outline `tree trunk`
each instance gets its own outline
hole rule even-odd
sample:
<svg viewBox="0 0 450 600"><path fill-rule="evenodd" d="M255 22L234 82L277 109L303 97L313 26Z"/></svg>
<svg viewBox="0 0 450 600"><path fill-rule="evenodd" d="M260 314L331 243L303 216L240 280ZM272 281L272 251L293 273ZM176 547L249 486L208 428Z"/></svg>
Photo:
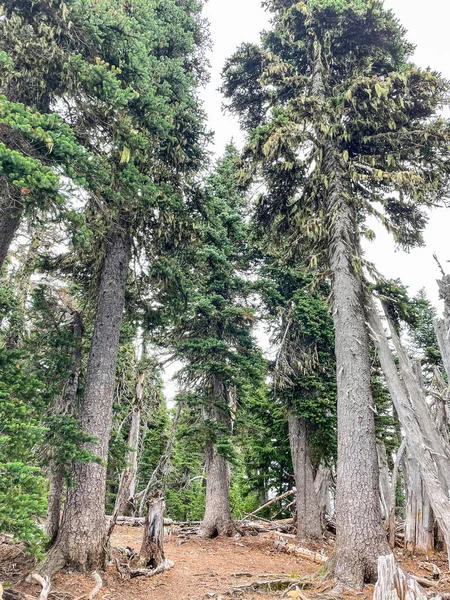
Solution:
<svg viewBox="0 0 450 600"><path fill-rule="evenodd" d="M24 209L24 206L19 191L12 185L7 183L5 179L0 177L0 271L8 254L11 244L20 224Z"/></svg>
<svg viewBox="0 0 450 600"><path fill-rule="evenodd" d="M297 492L296 496L297 516L297 536L300 541L307 540L318 540L322 539L322 525L319 507L314 485L314 476L308 439L306 421L297 417L293 412L290 412L288 417L290 446Z"/></svg>
<svg viewBox="0 0 450 600"><path fill-rule="evenodd" d="M326 516L333 517L334 509L332 503L332 475L329 467L322 463L319 466L314 482L314 486L317 498L321 521L322 531L326 530L327 523Z"/></svg>
<svg viewBox="0 0 450 600"><path fill-rule="evenodd" d="M387 455L385 445L381 442L377 442L377 446L379 469L380 491L380 497L381 515L384 522L388 525L389 516L391 512L391 482L389 474L389 469Z"/></svg>
<svg viewBox="0 0 450 600"><path fill-rule="evenodd" d="M134 511L131 503L135 495L137 471L138 467L138 457L139 437L142 406L143 386L145 374L140 371L136 385L135 398L133 408L131 425L128 440L129 451L127 457L127 465L121 476L116 500L114 514L125 516L130 516Z"/></svg>
<svg viewBox="0 0 450 600"><path fill-rule="evenodd" d="M126 284L131 248L129 235L122 236L120 231L114 229L109 236L100 281L94 330L87 371L84 397L81 412L81 425L84 432L96 439L85 447L97 457L98 461L75 463L72 474L73 486L68 492L58 538L43 567L44 572L52 573L66 566L84 571L104 568L107 554L106 540L107 536L105 514L106 466L110 433L120 331L123 317Z"/></svg>
<svg viewBox="0 0 450 600"><path fill-rule="evenodd" d="M404 461L404 474L406 498L405 533L405 547L410 553L427 554L434 549L434 527L435 521L428 497L420 474L419 465L408 455Z"/></svg>
<svg viewBox="0 0 450 600"><path fill-rule="evenodd" d="M399 468L404 456L406 448L406 440L404 437L397 452L392 475L390 497L389 531L389 544L392 550L395 548L395 522L396 500Z"/></svg>
<svg viewBox="0 0 450 600"><path fill-rule="evenodd" d="M75 310L70 310L72 319L71 326L73 341L73 348L70 362L71 366L71 373L66 383L63 393L54 406L50 407L53 413L64 414L76 414L76 403L80 374L82 366L82 340L84 329L83 321L79 312ZM49 548L55 543L59 529L65 478L65 469L63 465L51 461L49 467L49 489L46 524L45 530L46 534L49 538Z"/></svg>
<svg viewBox="0 0 450 600"><path fill-rule="evenodd" d="M374 306L370 312L370 322L378 352L381 366L400 422L405 432L408 456L419 466L421 476L435 516L442 531L448 547L450 547L450 505L448 493L450 481L447 477L445 466L448 462L445 445L434 436L430 437L428 433L433 425L431 416L427 407L425 398L421 398L423 404L421 408L418 396L407 392L406 385L407 380L411 390L414 386L414 382L408 374L405 362L405 357L394 329L390 330L396 347L400 350L399 360L403 367L402 375L405 374L405 378L401 380L385 334L381 320Z"/></svg>
<svg viewBox="0 0 450 600"><path fill-rule="evenodd" d="M427 595L423 593L417 581L397 567L394 555L380 556L378 565L379 577L374 592L373 600L427 600Z"/></svg>
<svg viewBox="0 0 450 600"><path fill-rule="evenodd" d="M164 499L160 497L149 501L145 525L145 530L142 544L139 556L141 566L152 569L155 569L165 561L164 544L164 525L165 503Z"/></svg>
<svg viewBox="0 0 450 600"><path fill-rule="evenodd" d="M206 446L206 503L204 517L198 533L202 537L231 536L236 529L232 519L229 496L230 492L230 467L226 458L219 454L217 447L213 440L208 440ZM211 386L209 403L203 407L205 421L211 423L215 427L219 427L223 430L232 433L233 429L236 401L234 390L228 390L218 378L213 376Z"/></svg>
<svg viewBox="0 0 450 600"><path fill-rule="evenodd" d="M365 308L366 299L361 276L355 269L359 253L358 229L356 211L349 199L349 192L344 184L346 175L342 164L334 148L329 145L325 148L323 160L329 183L327 205L330 226L329 261L332 276L333 308L338 396L338 451L336 505L336 551L335 578L344 586L361 590L365 582L376 581L378 557L389 553L389 549L381 523L379 492L379 476L371 383L371 366Z"/></svg>

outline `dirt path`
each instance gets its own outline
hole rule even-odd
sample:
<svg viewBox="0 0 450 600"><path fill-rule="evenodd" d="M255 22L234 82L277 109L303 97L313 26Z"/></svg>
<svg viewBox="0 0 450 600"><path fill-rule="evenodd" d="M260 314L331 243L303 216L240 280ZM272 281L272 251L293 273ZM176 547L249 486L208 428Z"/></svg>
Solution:
<svg viewBox="0 0 450 600"><path fill-rule="evenodd" d="M251 591L231 594L232 588L245 585L264 578L268 573L282 577L308 577L318 573L320 566L308 560L287 555L275 549L273 540L261 536L246 536L239 539L225 539L205 540L195 537L183 541L175 533L166 538L166 556L175 562L175 567L167 572L152 578L141 577L126 581L119 577L114 566L109 567L103 577L103 587L97 598L101 600L196 600L241 598L248 600L259 600L280 598L281 591L258 593ZM91 577L73 573L64 573L56 576L52 581L52 591L61 593L58 597L64 600L64 592L68 592L75 598L86 597L94 585ZM129 547L139 551L141 542L142 528L118 526L111 540L114 547ZM305 589L304 593L308 600L321 600L330 599L331 585L314 578L313 585ZM397 557L403 569L420 577L431 577L420 559L406 559L399 550ZM440 554L430 559L442 569L442 581L436 591L450 593L450 575L445 554ZM340 600L370 600L373 595L373 586L367 586L362 593L341 595ZM37 598L40 591L35 587L20 586L22 590ZM321 548L329 554L331 547Z"/></svg>

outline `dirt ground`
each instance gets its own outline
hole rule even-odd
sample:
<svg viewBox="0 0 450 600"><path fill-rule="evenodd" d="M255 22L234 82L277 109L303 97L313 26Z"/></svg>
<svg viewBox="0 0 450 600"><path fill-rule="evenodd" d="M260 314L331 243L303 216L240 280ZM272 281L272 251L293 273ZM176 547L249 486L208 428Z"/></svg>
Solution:
<svg viewBox="0 0 450 600"><path fill-rule="evenodd" d="M203 540L194 536L184 540L175 532L166 538L166 556L175 563L174 568L152 578L140 577L130 580L122 580L112 564L106 573L102 573L103 587L97 598L101 600L195 600L241 598L248 600L261 600L281 597L282 592L235 591L234 588L263 580L269 574L285 578L294 576L305 578L305 587L302 592L308 600L337 598L330 594L332 587L331 583L321 581L317 576L321 566L311 561L282 553L274 547L274 541L262 535L227 539ZM445 554L427 557L409 559L398 550L397 557L403 569L419 577L431 579L430 561L441 569L441 581L427 590L431 595L450 591L450 576ZM85 599L95 584L91 577L73 573L63 573L54 577L52 584L53 598L71 598L78 600ZM130 547L137 551L141 542L142 528L122 526L117 528L111 540L114 547ZM373 595L373 586L367 586L363 592L338 596L343 600L370 600ZM39 588L27 585L19 585L20 589L38 598ZM332 548L326 545L315 549L329 554Z"/></svg>

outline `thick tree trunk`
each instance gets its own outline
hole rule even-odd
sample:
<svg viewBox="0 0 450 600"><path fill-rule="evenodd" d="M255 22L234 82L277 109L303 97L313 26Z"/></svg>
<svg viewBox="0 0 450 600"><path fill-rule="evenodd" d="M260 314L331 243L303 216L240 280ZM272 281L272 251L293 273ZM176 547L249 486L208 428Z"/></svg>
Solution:
<svg viewBox="0 0 450 600"><path fill-rule="evenodd" d="M413 458L408 455L404 461L404 474L406 498L405 533L405 547L410 553L427 554L434 549L434 529L435 522L433 513L428 496L425 489L418 465Z"/></svg>
<svg viewBox="0 0 450 600"><path fill-rule="evenodd" d="M381 523L379 492L379 478L371 381L371 367L368 332L366 322L366 299L361 276L356 270L359 251L358 229L356 211L349 198L349 192L344 183L346 175L342 164L333 147L328 145L324 152L323 162L329 182L327 205L330 232L329 261L332 276L333 308L338 396L338 452L336 506L336 525L337 529L335 575L339 583L347 587L361 589L365 582L376 581L378 557L389 553L389 549Z"/></svg>
<svg viewBox="0 0 450 600"><path fill-rule="evenodd" d="M202 537L230 536L234 533L235 529L234 523L232 519L229 499L230 485L230 470L228 462L225 458L218 453L217 448L214 443L208 442L206 448L206 476L207 480L206 489L206 504L204 517L198 533Z"/></svg>
<svg viewBox="0 0 450 600"><path fill-rule="evenodd" d="M297 492L296 496L297 516L297 536L300 541L307 540L317 540L322 539L322 525L318 501L314 485L314 475L308 439L306 421L298 417L291 411L288 418L289 426L289 436L292 460Z"/></svg>
<svg viewBox="0 0 450 600"><path fill-rule="evenodd" d="M0 271L8 254L11 244L20 225L24 209L24 206L17 188L9 184L2 178L0 178Z"/></svg>
<svg viewBox="0 0 450 600"><path fill-rule="evenodd" d="M81 417L81 425L84 432L96 439L85 448L90 450L101 462L76 463L72 474L73 486L68 492L58 538L43 567L44 572L50 573L67 566L83 571L104 568L107 554L106 540L107 536L105 514L106 468L109 438L112 422L112 410L120 331L123 317L126 283L131 246L130 239L117 230L113 230L109 237L100 282L93 337L89 358Z"/></svg>
<svg viewBox="0 0 450 600"><path fill-rule="evenodd" d="M229 494L230 494L230 467L226 458L219 454L217 447L213 441L208 441L206 445L206 503L204 517L198 533L202 537L231 536L235 530L235 526L231 514ZM211 393L210 404L203 408L205 420L219 427L232 433L234 420L236 398L234 392L225 388L221 381L214 377L211 386Z"/></svg>
<svg viewBox="0 0 450 600"><path fill-rule="evenodd" d="M131 425L128 440L129 450L127 456L127 465L121 476L116 500L114 513L118 515L127 516L131 516L133 511L132 502L135 494L138 463L138 457L139 437L142 407L143 386L144 382L145 374L140 371L137 381L133 408Z"/></svg>
<svg viewBox="0 0 450 600"><path fill-rule="evenodd" d="M373 600L427 600L427 595L423 593L417 581L397 567L394 555L380 556L378 567L379 577L374 591Z"/></svg>
<svg viewBox="0 0 450 600"><path fill-rule="evenodd" d="M53 413L64 414L77 414L76 403L80 374L82 366L82 340L84 329L83 321L79 312L75 310L71 310L71 327L73 339L73 348L70 362L71 366L71 373L66 383L63 393L54 406L50 407ZM65 471L64 466L51 461L49 467L49 489L46 524L45 531L49 539L49 548L55 543L59 529L62 504L62 499L65 481Z"/></svg>
<svg viewBox="0 0 450 600"><path fill-rule="evenodd" d="M444 441L438 436L429 434L434 426L426 403L426 399L422 397L419 403L419 397L415 388L418 384L408 371L408 366L395 329L391 329L392 338L397 349L403 377L401 380L391 352L381 320L376 310L373 306L370 312L370 322L378 352L381 366L400 422L405 432L408 455L413 462L419 466L421 476L435 516L442 531L448 547L450 547L450 504L448 492L450 488L450 479L447 474L448 466L447 450Z"/></svg>

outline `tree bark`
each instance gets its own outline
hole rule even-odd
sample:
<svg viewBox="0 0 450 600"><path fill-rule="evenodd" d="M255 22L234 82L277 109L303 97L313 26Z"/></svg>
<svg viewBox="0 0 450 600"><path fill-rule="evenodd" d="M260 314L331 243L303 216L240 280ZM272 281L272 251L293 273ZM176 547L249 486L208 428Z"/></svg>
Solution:
<svg viewBox="0 0 450 600"><path fill-rule="evenodd" d="M313 466L311 460L311 452L309 446L306 421L298 417L291 411L288 417L290 446L297 492L296 496L297 516L297 536L300 541L309 540L321 540L323 531L317 496L315 491Z"/></svg>
<svg viewBox="0 0 450 600"><path fill-rule="evenodd" d="M377 447L379 467L380 493L381 516L386 525L388 522L391 511L391 482L389 474L389 469L387 455L385 445L381 442L377 442Z"/></svg>
<svg viewBox="0 0 450 600"><path fill-rule="evenodd" d="M335 560L329 562L329 570L334 569L334 574L339 586L362 590L365 582L374 582L377 576L378 556L389 554L389 548L381 522L379 495L379 479L373 401L371 385L371 366L366 309L366 297L361 273L359 272L360 244L356 207L352 204L349 177L339 151L319 129L315 132L322 152L322 169L329 183L325 193L324 211L328 216L328 261L332 278L333 312L337 377L338 454L336 500L336 539ZM326 90L320 44L314 39L315 54L312 77L311 93L320 102L324 103L326 99Z"/></svg>
<svg viewBox="0 0 450 600"><path fill-rule="evenodd" d="M112 411L120 332L124 311L126 283L131 250L131 241L128 235L114 228L108 238L99 289L93 337L88 364L81 417L81 425L84 432L96 439L85 447L97 457L97 461L78 463L74 465L72 474L73 486L68 492L58 538L43 567L43 572L52 573L66 566L83 571L104 568L107 555L105 510L106 472L109 439L112 422Z"/></svg>
<svg viewBox="0 0 450 600"><path fill-rule="evenodd" d="M19 227L23 215L24 207L19 191L12 185L7 183L5 179L0 177L0 271L8 254L10 246Z"/></svg>
<svg viewBox="0 0 450 600"><path fill-rule="evenodd" d="M51 408L52 412L62 414L76 414L76 402L80 376L82 365L82 340L84 329L83 321L79 312L75 310L71 310L71 327L74 345L70 362L71 364L71 373L66 383L63 393L55 405ZM66 475L64 466L51 461L49 467L49 489L46 524L45 531L49 539L49 548L56 542L59 529L62 504L62 499Z"/></svg>
<svg viewBox="0 0 450 600"><path fill-rule="evenodd" d="M377 575L378 556L389 554L389 549L381 523L379 492L379 476L371 383L371 367L365 305L366 299L361 276L356 270L359 253L358 229L356 211L349 199L349 191L344 184L346 175L343 166L334 149L329 145L325 149L323 160L326 174L330 181L327 202L327 210L330 220L329 262L332 275L333 307L338 396L338 451L336 505L336 552L335 577L339 583L349 588L362 589L365 582L375 582Z"/></svg>
<svg viewBox="0 0 450 600"><path fill-rule="evenodd" d="M155 569L165 561L164 544L164 525L165 503L164 498L160 497L149 501L145 525L145 530L141 549L139 555L140 565L147 568Z"/></svg>
<svg viewBox="0 0 450 600"><path fill-rule="evenodd" d="M425 398L421 398L424 406L420 407L418 395L409 393L406 388L407 379L411 390L415 383L408 374L406 361L394 328L391 332L394 342L400 351L399 360L403 367L402 375L407 376L401 381L394 359L390 350L380 317L373 305L370 313L370 322L378 352L381 366L396 410L406 438L408 456L419 466L421 476L434 513L445 539L447 546L450 547L450 503L448 493L450 489L450 480L447 476L448 460L445 446L442 439L436 441L436 436L429 437L428 433L433 425L432 418L427 407Z"/></svg>
<svg viewBox="0 0 450 600"><path fill-rule="evenodd" d="M209 440L206 445L206 503L204 516L199 531L201 537L231 536L236 529L232 518L229 498L230 490L230 467L226 458L220 455L214 441ZM231 395L227 391L221 382L214 377L211 386L211 396L210 405L204 407L204 416L206 421L226 429L231 433L233 429L233 417L232 412L233 408L230 404ZM227 408L220 406L224 403Z"/></svg>
<svg viewBox="0 0 450 600"><path fill-rule="evenodd" d="M389 544L392 550L395 548L395 522L396 500L396 495L397 489L399 468L404 456L406 448L406 440L404 437L398 450L394 465L391 482L390 501L389 528Z"/></svg>
<svg viewBox="0 0 450 600"><path fill-rule="evenodd" d="M374 592L373 600L427 600L427 595L423 593L417 581L397 567L394 554L379 557L379 577Z"/></svg>
<svg viewBox="0 0 450 600"><path fill-rule="evenodd" d="M412 457L406 456L404 463L404 472L406 499L405 532L405 547L410 553L427 554L434 549L434 526L435 522L433 512L423 482L420 472L419 466Z"/></svg>
<svg viewBox="0 0 450 600"><path fill-rule="evenodd" d="M130 516L133 511L131 502L134 498L136 486L136 480L138 465L138 455L139 439L142 405L142 399L144 386L145 373L140 372L137 381L133 408L131 425L128 440L129 450L127 456L127 465L121 476L116 500L114 514L125 516Z"/></svg>
<svg viewBox="0 0 450 600"><path fill-rule="evenodd" d="M333 516L334 510L332 504L332 475L330 469L324 463L320 463L314 482L314 486L317 498L321 521L322 531L326 530L327 523L326 518L327 514L329 517Z"/></svg>

